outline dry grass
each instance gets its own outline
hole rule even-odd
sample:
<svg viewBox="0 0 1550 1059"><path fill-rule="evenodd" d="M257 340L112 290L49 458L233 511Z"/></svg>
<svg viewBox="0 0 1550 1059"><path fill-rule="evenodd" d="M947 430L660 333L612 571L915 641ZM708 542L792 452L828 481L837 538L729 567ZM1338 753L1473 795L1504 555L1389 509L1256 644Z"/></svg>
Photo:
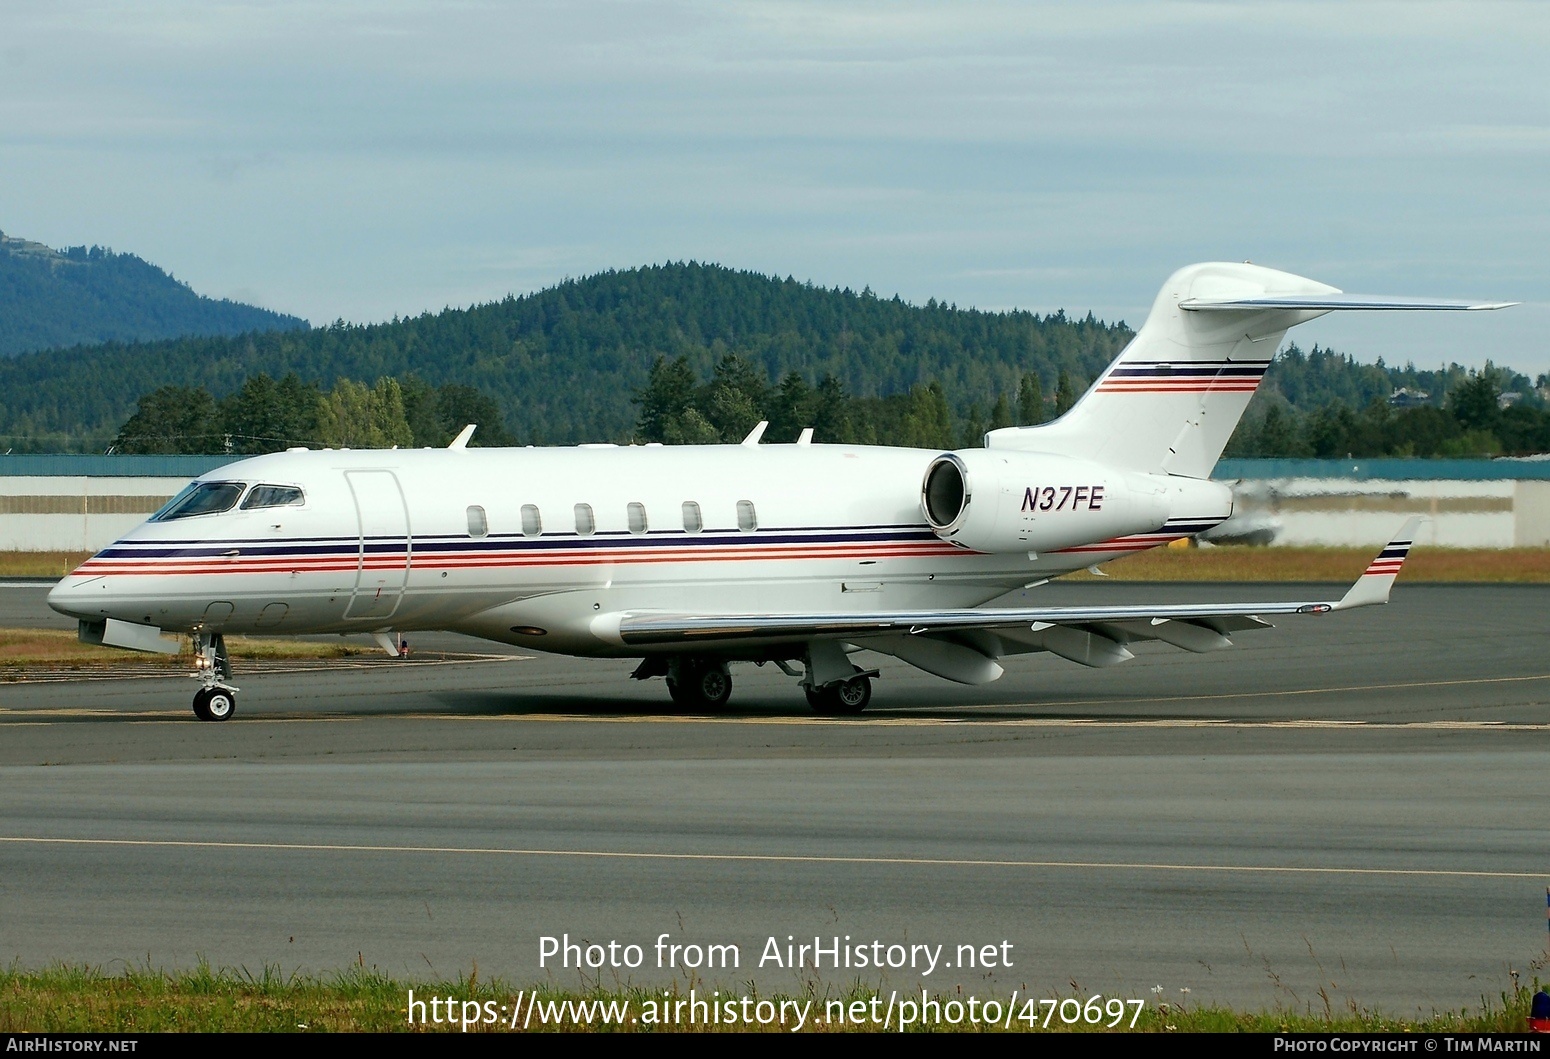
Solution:
<svg viewBox="0 0 1550 1059"><path fill-rule="evenodd" d="M63 577L91 557L92 552L63 551L45 552L0 551L0 577Z"/></svg>
<svg viewBox="0 0 1550 1059"><path fill-rule="evenodd" d="M1374 548L1233 546L1192 548L1162 548L1113 561L1100 568L1114 580L1227 582L1288 581L1349 582L1359 576L1378 551ZM1401 582L1550 582L1550 548L1464 549L1419 546L1411 551L1400 578ZM1091 573L1077 572L1070 579L1093 579Z"/></svg>
<svg viewBox="0 0 1550 1059"><path fill-rule="evenodd" d="M186 668L191 664L188 643L184 641L184 652L177 656L159 655L81 643L74 632L48 629L0 629L0 669L33 665L109 665L131 659L144 663L162 660L170 667ZM373 649L356 644L334 643L277 639L259 639L233 636L227 639L228 652L232 658L239 660L337 658L375 653Z"/></svg>

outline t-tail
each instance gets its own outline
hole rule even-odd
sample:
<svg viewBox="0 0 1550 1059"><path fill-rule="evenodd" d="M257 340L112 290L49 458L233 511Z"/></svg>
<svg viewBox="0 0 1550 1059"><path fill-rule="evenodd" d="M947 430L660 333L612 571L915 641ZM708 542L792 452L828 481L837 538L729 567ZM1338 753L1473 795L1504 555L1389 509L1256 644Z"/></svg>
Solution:
<svg viewBox="0 0 1550 1059"><path fill-rule="evenodd" d="M1337 310L1484 310L1512 304L1349 295L1311 279L1246 263L1202 263L1181 268L1164 284L1141 330L1067 414L1049 425L993 430L986 437L987 447L1073 454L1127 469L1197 478L1208 478L1289 328Z"/></svg>

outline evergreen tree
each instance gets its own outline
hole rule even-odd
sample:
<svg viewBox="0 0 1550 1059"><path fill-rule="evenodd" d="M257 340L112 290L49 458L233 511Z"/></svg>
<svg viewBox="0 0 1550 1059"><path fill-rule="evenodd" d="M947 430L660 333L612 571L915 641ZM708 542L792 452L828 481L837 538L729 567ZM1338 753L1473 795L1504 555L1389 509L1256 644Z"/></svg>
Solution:
<svg viewBox="0 0 1550 1059"><path fill-rule="evenodd" d="M1448 394L1448 406L1453 415L1466 430L1492 431L1501 419L1498 403L1499 390L1494 367L1488 362L1484 369L1470 373L1468 378L1457 385Z"/></svg>
<svg viewBox="0 0 1550 1059"><path fill-rule="evenodd" d="M999 393L991 413L989 429L994 430L1014 426L1009 403L1004 393Z"/></svg>
<svg viewBox="0 0 1550 1059"><path fill-rule="evenodd" d="M640 440L646 442L668 442L669 431L677 433L674 424L691 409L697 387L695 376L686 356L682 355L671 361L659 355L652 366L646 386L634 400L640 405L637 434Z"/></svg>
<svg viewBox="0 0 1550 1059"><path fill-rule="evenodd" d="M981 414L981 409L977 406L971 406L968 422L965 428L960 447L966 448L983 447L983 437L986 430Z"/></svg>
<svg viewBox="0 0 1550 1059"><path fill-rule="evenodd" d="M436 389L416 375L411 374L400 380L406 421L410 427L415 447L445 447L455 435L449 432L443 419Z"/></svg>
<svg viewBox="0 0 1550 1059"><path fill-rule="evenodd" d="M697 445L718 444L724 440L719 429L695 408L690 406L680 415L667 422L663 439L666 444L681 445Z"/></svg>
<svg viewBox="0 0 1550 1059"><path fill-rule="evenodd" d="M771 401L767 437L774 442L794 442L804 428L811 425L813 391L801 374L794 371L786 375Z"/></svg>
<svg viewBox="0 0 1550 1059"><path fill-rule="evenodd" d="M1062 416L1075 404L1079 394L1067 370L1062 368L1058 378L1054 412L1056 417Z"/></svg>
<svg viewBox="0 0 1550 1059"><path fill-rule="evenodd" d="M740 442L764 416L763 409L768 400L769 386L762 373L742 358L729 353L717 363L712 380L703 399L695 403L699 407L703 407L706 418L715 426L721 441L728 443Z"/></svg>
<svg viewBox="0 0 1550 1059"><path fill-rule="evenodd" d="M203 388L165 386L141 397L135 412L122 427L112 445L116 451L132 454L188 454L220 452L222 441L217 421L215 401Z"/></svg>
<svg viewBox="0 0 1550 1059"><path fill-rule="evenodd" d="M949 449L955 446L950 413L942 387L938 382L933 381L927 385L914 387L910 392L907 414L901 432L900 444L912 447Z"/></svg>
<svg viewBox="0 0 1550 1059"><path fill-rule="evenodd" d="M318 426L322 396L316 387L303 382L294 372L277 384L267 374L259 373L248 378L239 389L220 402L219 418L232 453L255 454L280 451L292 446L316 445L320 436Z"/></svg>
<svg viewBox="0 0 1550 1059"><path fill-rule="evenodd" d="M814 430L814 441L831 444L861 442L867 439L857 437L851 413L849 398L841 381L834 374L825 374L813 394L810 404L811 426Z"/></svg>
<svg viewBox="0 0 1550 1059"><path fill-rule="evenodd" d="M1034 372L1025 372L1020 381L1018 395L1018 425L1037 425L1044 422L1046 417L1043 393L1039 375Z"/></svg>
<svg viewBox="0 0 1550 1059"><path fill-rule="evenodd" d="M1267 412L1260 430L1256 455L1271 457L1291 457L1304 455L1294 422L1288 417L1281 404L1274 404Z"/></svg>

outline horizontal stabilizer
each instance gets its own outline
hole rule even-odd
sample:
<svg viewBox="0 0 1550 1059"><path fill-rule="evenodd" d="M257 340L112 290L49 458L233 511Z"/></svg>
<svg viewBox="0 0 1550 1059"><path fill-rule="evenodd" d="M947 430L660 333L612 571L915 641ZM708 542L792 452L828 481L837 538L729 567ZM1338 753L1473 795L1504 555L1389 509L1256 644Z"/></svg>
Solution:
<svg viewBox="0 0 1550 1059"><path fill-rule="evenodd" d="M1184 299L1177 304L1181 310L1198 311L1310 310L1315 311L1358 310L1431 311L1471 311L1494 310L1519 304L1515 302L1479 302L1464 300L1442 300L1335 293L1310 296L1267 296L1222 300L1196 298Z"/></svg>

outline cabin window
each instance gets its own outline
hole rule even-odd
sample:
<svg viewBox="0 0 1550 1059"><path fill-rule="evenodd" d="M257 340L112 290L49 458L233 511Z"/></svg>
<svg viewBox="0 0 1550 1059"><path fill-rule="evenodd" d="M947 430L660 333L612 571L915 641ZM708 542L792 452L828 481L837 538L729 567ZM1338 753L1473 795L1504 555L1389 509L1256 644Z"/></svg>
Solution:
<svg viewBox="0 0 1550 1059"><path fill-rule="evenodd" d="M754 504L747 500L739 500L737 504L738 526L742 532L754 532L757 528L757 518Z"/></svg>
<svg viewBox="0 0 1550 1059"><path fill-rule="evenodd" d="M595 518L591 504L579 503L574 506L576 532L580 535L585 536L593 534L596 528Z"/></svg>
<svg viewBox="0 0 1550 1059"><path fill-rule="evenodd" d="M478 505L472 505L467 508L467 522L469 536L476 538L482 538L488 535L488 522L485 509Z"/></svg>
<svg viewBox="0 0 1550 1059"><path fill-rule="evenodd" d="M628 528L631 533L641 534L647 532L648 528L647 514L643 504L638 502L630 502L627 507L627 514Z"/></svg>
<svg viewBox="0 0 1550 1059"><path fill-rule="evenodd" d="M692 533L700 532L703 528L703 519L699 503L692 501L687 501L682 504L683 523L685 531Z"/></svg>
<svg viewBox="0 0 1550 1059"><path fill-rule="evenodd" d="M542 523L539 509L534 505L528 504L521 507L522 533L527 536L539 536L542 532Z"/></svg>
<svg viewBox="0 0 1550 1059"><path fill-rule="evenodd" d="M203 482L190 485L159 512L152 516L152 521L168 521L228 511L235 506L244 489L243 484L231 482Z"/></svg>
<svg viewBox="0 0 1550 1059"><path fill-rule="evenodd" d="M289 486L265 485L255 485L240 505L242 510L262 509L293 506L301 506L304 502L304 495L300 488Z"/></svg>

